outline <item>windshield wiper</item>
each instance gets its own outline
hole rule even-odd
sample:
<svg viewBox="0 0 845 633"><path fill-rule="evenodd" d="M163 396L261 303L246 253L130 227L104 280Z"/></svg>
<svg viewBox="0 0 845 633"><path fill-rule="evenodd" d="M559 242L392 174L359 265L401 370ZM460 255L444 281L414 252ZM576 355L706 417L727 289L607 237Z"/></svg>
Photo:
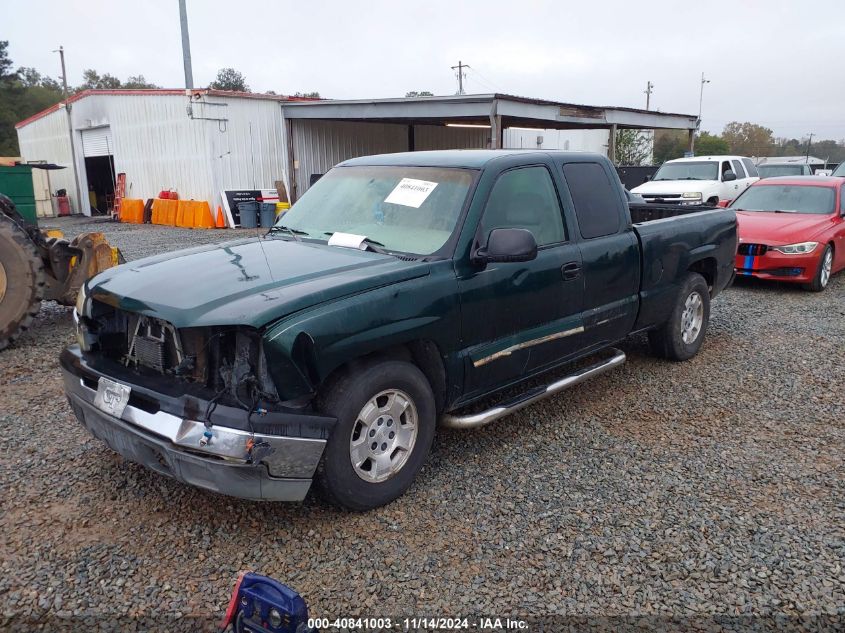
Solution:
<svg viewBox="0 0 845 633"><path fill-rule="evenodd" d="M798 211L794 210L783 210L777 209L779 210L773 210L774 213L798 213Z"/></svg>
<svg viewBox="0 0 845 633"><path fill-rule="evenodd" d="M292 236L296 241L300 241L300 235L308 235L308 232L281 225L273 225L268 231L266 235L272 234L276 232L285 232Z"/></svg>

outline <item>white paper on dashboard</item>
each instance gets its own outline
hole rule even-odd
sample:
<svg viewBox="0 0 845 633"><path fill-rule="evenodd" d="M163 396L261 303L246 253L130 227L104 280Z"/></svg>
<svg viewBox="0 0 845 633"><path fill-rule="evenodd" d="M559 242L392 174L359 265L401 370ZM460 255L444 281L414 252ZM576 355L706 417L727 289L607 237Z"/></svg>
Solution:
<svg viewBox="0 0 845 633"><path fill-rule="evenodd" d="M333 246L337 246L362 250L366 250L366 243L365 245L366 236L352 234L340 232L334 232L328 240L328 245Z"/></svg>
<svg viewBox="0 0 845 633"><path fill-rule="evenodd" d="M431 193L438 183L410 178L403 178L389 195L385 198L384 202L417 208L422 204Z"/></svg>

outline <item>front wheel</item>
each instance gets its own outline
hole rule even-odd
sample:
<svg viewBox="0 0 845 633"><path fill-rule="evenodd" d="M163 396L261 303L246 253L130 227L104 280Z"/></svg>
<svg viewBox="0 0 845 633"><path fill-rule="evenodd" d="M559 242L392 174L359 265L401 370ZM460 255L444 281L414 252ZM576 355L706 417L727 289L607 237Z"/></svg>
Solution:
<svg viewBox="0 0 845 633"><path fill-rule="evenodd" d="M830 245L826 246L819 261L819 265L813 281L805 286L808 290L815 292L821 292L826 288L829 282L832 271L833 259L833 250Z"/></svg>
<svg viewBox="0 0 845 633"><path fill-rule="evenodd" d="M407 490L422 467L432 444L436 422L435 400L430 385L421 371L411 363L391 360L369 362L351 367L329 385L318 404L321 411L337 418L337 424L328 442L318 472L319 484L330 500L348 509L360 511L367 510L389 503Z"/></svg>
<svg viewBox="0 0 845 633"><path fill-rule="evenodd" d="M706 280L698 273L689 273L683 281L668 321L659 328L649 332L649 342L652 350L655 355L677 361L687 360L696 355L702 344L709 320L710 308L710 296Z"/></svg>

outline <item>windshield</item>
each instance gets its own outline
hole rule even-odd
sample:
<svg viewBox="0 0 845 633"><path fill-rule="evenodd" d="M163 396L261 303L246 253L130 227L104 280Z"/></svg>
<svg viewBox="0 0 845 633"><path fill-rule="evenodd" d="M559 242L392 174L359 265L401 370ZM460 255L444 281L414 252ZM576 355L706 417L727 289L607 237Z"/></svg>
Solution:
<svg viewBox="0 0 845 633"><path fill-rule="evenodd" d="M799 185L757 185L749 188L732 203L729 207L737 210L771 212L776 211L811 214L831 214L834 210L834 189L826 187Z"/></svg>
<svg viewBox="0 0 845 633"><path fill-rule="evenodd" d="M841 176L845 177L845 162L843 162L833 171L831 175L834 176Z"/></svg>
<svg viewBox="0 0 845 633"><path fill-rule="evenodd" d="M791 176L804 174L804 168L800 165L758 165L758 171L761 177Z"/></svg>
<svg viewBox="0 0 845 633"><path fill-rule="evenodd" d="M334 168L313 185L294 206L277 221L277 225L295 231L305 239L325 240L336 231L365 237L385 250L422 255L433 254L445 245L455 229L476 172L472 170L453 168L389 166L356 166Z"/></svg>
<svg viewBox="0 0 845 633"><path fill-rule="evenodd" d="M664 163L656 173L653 179L654 181L677 180L718 180L718 163L711 161L691 162Z"/></svg>

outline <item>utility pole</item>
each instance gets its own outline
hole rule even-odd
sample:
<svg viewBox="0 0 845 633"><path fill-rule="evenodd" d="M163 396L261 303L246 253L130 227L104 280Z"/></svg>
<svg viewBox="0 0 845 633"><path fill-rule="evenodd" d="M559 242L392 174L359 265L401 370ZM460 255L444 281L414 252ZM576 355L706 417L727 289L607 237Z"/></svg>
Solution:
<svg viewBox="0 0 845 633"><path fill-rule="evenodd" d="M181 32L185 85L186 89L193 89L192 65L190 47L186 7L186 0L179 0L179 5Z"/></svg>
<svg viewBox="0 0 845 633"><path fill-rule="evenodd" d="M464 64L459 60L459 61L457 66L452 66L451 69L456 70L456 74L458 81L458 90L457 94L460 95L466 94L463 87L463 81L466 75L463 71L464 68L470 68L470 65Z"/></svg>
<svg viewBox="0 0 845 633"><path fill-rule="evenodd" d="M809 133L809 135L806 152L805 157L805 163L807 163L808 165L809 159L809 155L812 138L814 135L814 133Z"/></svg>
<svg viewBox="0 0 845 633"><path fill-rule="evenodd" d="M701 75L700 95L699 112L697 122L697 127L701 128L700 127L701 119L702 115L703 93L704 85L711 82L707 79L706 79L703 71Z"/></svg>
<svg viewBox="0 0 845 633"><path fill-rule="evenodd" d="M63 46L60 45L59 49L52 51L59 53L61 64L63 89L64 105L67 117L71 160L71 167L75 184L75 188L78 207L77 212L82 213L83 203L77 170L74 137L71 114L71 105L69 101L69 94Z"/></svg>
<svg viewBox="0 0 845 633"><path fill-rule="evenodd" d="M646 90L644 92L646 95L646 110L649 110L650 106L650 95L652 94L654 85L651 81L648 81Z"/></svg>

